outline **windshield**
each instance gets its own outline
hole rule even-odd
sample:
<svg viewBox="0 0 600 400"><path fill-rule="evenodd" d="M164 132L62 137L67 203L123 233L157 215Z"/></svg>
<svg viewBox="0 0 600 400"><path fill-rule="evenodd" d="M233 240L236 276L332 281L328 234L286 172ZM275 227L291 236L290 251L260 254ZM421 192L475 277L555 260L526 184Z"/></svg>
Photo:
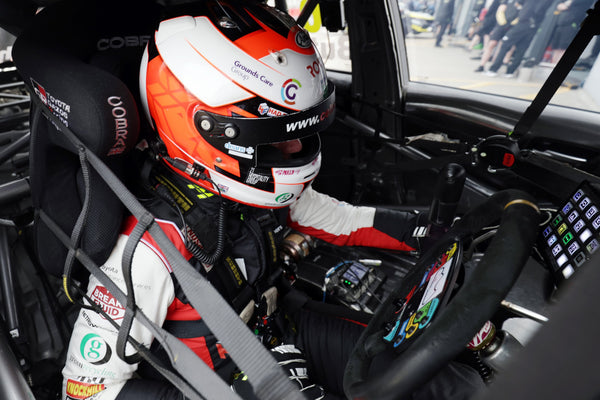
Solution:
<svg viewBox="0 0 600 400"><path fill-rule="evenodd" d="M593 0L401 0L398 4L400 9L409 71L409 81L441 85L469 91L479 91L531 101L535 96L575 35L589 8L593 7ZM600 63L596 63L600 49L600 41L597 36L590 43L551 101L554 104L586 110L600 112ZM318 5L305 26L319 50L329 70L351 72L351 66L347 29L336 32L328 32L322 25L320 9ZM289 14L297 18L306 0L292 0L287 2Z"/></svg>
<svg viewBox="0 0 600 400"><path fill-rule="evenodd" d="M513 97L528 100L532 100L576 34L587 10L593 6L595 0L437 0L404 0L400 3L408 60L410 81L422 82ZM588 46L551 101L555 104L600 112L600 63L596 63L600 49L600 42L596 36Z"/></svg>

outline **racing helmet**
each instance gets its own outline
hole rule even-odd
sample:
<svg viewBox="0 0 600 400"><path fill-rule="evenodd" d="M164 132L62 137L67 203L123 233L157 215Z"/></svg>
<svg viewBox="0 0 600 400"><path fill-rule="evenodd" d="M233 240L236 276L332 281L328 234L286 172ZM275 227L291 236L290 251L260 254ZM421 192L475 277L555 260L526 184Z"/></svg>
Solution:
<svg viewBox="0 0 600 400"><path fill-rule="evenodd" d="M335 106L334 86L327 80L324 64L308 33L287 14L260 2L244 1L210 1L203 2L203 8L199 14L179 16L162 21L145 51L140 67L140 82L142 103L168 154L166 163L193 183L235 201L257 207L278 208L290 205L316 177L321 163L319 133L333 121Z"/></svg>

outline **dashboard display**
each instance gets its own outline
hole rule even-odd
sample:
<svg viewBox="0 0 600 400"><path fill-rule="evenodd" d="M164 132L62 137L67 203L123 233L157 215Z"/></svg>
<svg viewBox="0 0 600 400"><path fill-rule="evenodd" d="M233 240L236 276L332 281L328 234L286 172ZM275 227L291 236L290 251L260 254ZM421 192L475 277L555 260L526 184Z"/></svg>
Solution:
<svg viewBox="0 0 600 400"><path fill-rule="evenodd" d="M539 246L544 257L551 267L555 277L559 282L568 278L600 248L600 197L597 191L588 183L583 183L565 202L542 229L539 241Z"/></svg>

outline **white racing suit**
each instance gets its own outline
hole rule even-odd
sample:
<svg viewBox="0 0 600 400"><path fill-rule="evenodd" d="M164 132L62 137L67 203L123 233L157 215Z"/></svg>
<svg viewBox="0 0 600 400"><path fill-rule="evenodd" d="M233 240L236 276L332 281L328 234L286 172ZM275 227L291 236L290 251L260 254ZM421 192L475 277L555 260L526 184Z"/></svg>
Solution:
<svg viewBox="0 0 600 400"><path fill-rule="evenodd" d="M294 229L339 245L363 245L402 250L413 250L407 242L413 240L410 236L415 225L415 215L407 213L395 213L368 207L358 207L334 200L309 188L290 208L287 217L287 224ZM117 331L103 316L87 309L81 309L74 326L63 371L63 399L87 399L102 400L115 399L128 381L133 378L139 364L128 364L115 354ZM168 262L150 235L146 233L136 248L132 264L132 274L136 303L148 318L165 328L200 321L201 317L185 300L174 279ZM227 353L212 334L201 334L201 328L196 338L192 335L177 335L215 371L228 359ZM123 230L110 256L101 269L126 293L121 264L122 255L128 236L137 221L131 216L123 225ZM94 276L90 276L86 294L119 324L126 310ZM257 274L251 271L258 255L236 254L236 243L233 239L233 249L229 249L251 287L256 286ZM185 247L181 228L170 220L156 220L170 239L188 260L193 256ZM152 345L153 335L135 320L130 333L133 338L148 347ZM283 230L280 225L272 231ZM206 197L213 197L211 193L205 192ZM130 349L125 354L131 354L134 350Z"/></svg>

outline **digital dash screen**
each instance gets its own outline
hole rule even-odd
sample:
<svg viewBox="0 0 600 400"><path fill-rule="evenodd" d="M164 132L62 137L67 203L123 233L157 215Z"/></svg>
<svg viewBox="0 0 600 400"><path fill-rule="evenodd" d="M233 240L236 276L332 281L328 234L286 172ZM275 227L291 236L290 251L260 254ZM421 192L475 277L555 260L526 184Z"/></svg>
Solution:
<svg viewBox="0 0 600 400"><path fill-rule="evenodd" d="M547 224L542 227L539 243L543 256L550 265L556 278L560 281L570 278L575 271L589 259L600 247L600 197L597 191L588 183L583 183L565 202L552 217Z"/></svg>

